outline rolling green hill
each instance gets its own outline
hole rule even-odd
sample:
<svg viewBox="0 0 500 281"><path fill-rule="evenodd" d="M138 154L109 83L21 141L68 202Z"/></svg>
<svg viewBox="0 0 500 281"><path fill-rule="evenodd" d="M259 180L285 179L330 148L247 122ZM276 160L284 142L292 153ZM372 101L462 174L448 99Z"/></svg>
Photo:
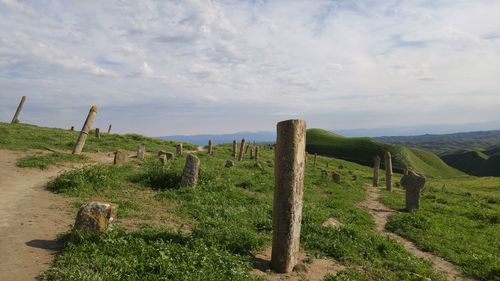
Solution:
<svg viewBox="0 0 500 281"><path fill-rule="evenodd" d="M491 149L484 152L476 150L461 150L457 151L447 154L440 156L447 164L460 170L468 174L478 176L500 176L500 156L498 149Z"/></svg>
<svg viewBox="0 0 500 281"><path fill-rule="evenodd" d="M373 164L373 158L378 155L383 159L385 151L390 151L393 157L393 168L397 171L402 171L407 166L430 177L440 178L447 177L463 176L463 173L449 166L433 153L418 149L410 148L399 145L394 145L384 144L367 137L359 138L347 138L325 130L319 129L309 129L307 132L306 148L309 153L317 153L321 155L330 156L358 163L363 165L370 166Z"/></svg>

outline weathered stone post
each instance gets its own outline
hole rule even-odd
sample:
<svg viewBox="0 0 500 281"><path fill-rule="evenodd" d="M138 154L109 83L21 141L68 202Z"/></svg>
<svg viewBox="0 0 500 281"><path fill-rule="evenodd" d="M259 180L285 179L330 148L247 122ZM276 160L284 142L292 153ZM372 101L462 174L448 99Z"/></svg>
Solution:
<svg viewBox="0 0 500 281"><path fill-rule="evenodd" d="M191 154L190 153L186 159L186 161L181 181L181 186L186 187L191 187L196 185L198 177L200 165L200 161L195 155Z"/></svg>
<svg viewBox="0 0 500 281"><path fill-rule="evenodd" d="M248 150L250 146L250 144L246 144L244 153L247 154L248 152Z"/></svg>
<svg viewBox="0 0 500 281"><path fill-rule="evenodd" d="M100 140L100 130L101 129L97 128L95 130L95 136L97 140Z"/></svg>
<svg viewBox="0 0 500 281"><path fill-rule="evenodd" d="M341 180L341 178L340 174L336 173L338 172L332 171L332 178L335 183L340 184Z"/></svg>
<svg viewBox="0 0 500 281"><path fill-rule="evenodd" d="M160 164L161 162L162 166L165 166L167 161L167 157L166 154L159 154Z"/></svg>
<svg viewBox="0 0 500 281"><path fill-rule="evenodd" d="M83 206L79 209L72 232L71 238L74 239L77 231L82 232L87 234L99 236L109 229L111 229L113 221L117 218L117 209L116 205L105 203L95 202L91 202Z"/></svg>
<svg viewBox="0 0 500 281"><path fill-rule="evenodd" d="M424 188L426 181L425 177L417 174L413 171L409 170L407 175L403 176L400 183L405 188L406 206L406 210L409 211L419 209L420 205L420 191Z"/></svg>
<svg viewBox="0 0 500 281"><path fill-rule="evenodd" d="M379 185L379 176L380 162L381 160L379 156L378 155L374 158L374 162L373 179L373 185L374 187L378 187Z"/></svg>
<svg viewBox="0 0 500 281"><path fill-rule="evenodd" d="M392 157L390 152L388 150L385 154L385 163L386 181L386 188L388 191L392 191L393 183L393 178L392 161Z"/></svg>
<svg viewBox="0 0 500 281"><path fill-rule="evenodd" d="M209 140L208 143L208 154L211 155L212 155L212 140Z"/></svg>
<svg viewBox="0 0 500 281"><path fill-rule="evenodd" d="M125 151L121 150L117 150L115 153L114 161L114 165L121 165L125 163L126 163L128 157L128 153Z"/></svg>
<svg viewBox="0 0 500 281"><path fill-rule="evenodd" d="M236 158L237 143L236 140L233 140L232 148L232 152L231 156L235 158Z"/></svg>
<svg viewBox="0 0 500 281"><path fill-rule="evenodd" d="M317 162L317 153L314 154L313 163L313 167L316 168Z"/></svg>
<svg viewBox="0 0 500 281"><path fill-rule="evenodd" d="M182 155L183 151L183 147L182 142L181 144L177 144L176 147L176 154L178 155Z"/></svg>
<svg viewBox="0 0 500 281"><path fill-rule="evenodd" d="M274 270L279 273L286 273L291 271L296 264L299 251L303 198L303 187L305 163L305 147L306 125L305 121L301 120L288 120L277 123L277 138L275 154L275 184L273 204L273 225L272 258L271 263Z"/></svg>
<svg viewBox="0 0 500 281"><path fill-rule="evenodd" d="M15 113L11 122L11 124L18 123L19 121L18 117L19 117L21 111L26 99L26 96L22 96L21 100L19 104Z"/></svg>
<svg viewBox="0 0 500 281"><path fill-rule="evenodd" d="M74 131L74 126L71 126L70 131Z"/></svg>
<svg viewBox="0 0 500 281"><path fill-rule="evenodd" d="M146 145L142 144L138 146L137 155L137 159L142 160L144 160L145 156L145 146Z"/></svg>
<svg viewBox="0 0 500 281"><path fill-rule="evenodd" d="M255 149L255 154L254 158L256 162L259 162L259 146L256 146Z"/></svg>
<svg viewBox="0 0 500 281"><path fill-rule="evenodd" d="M254 152L253 148L254 147L250 148L250 154L249 152L250 156L250 159L254 159Z"/></svg>
<svg viewBox="0 0 500 281"><path fill-rule="evenodd" d="M245 139L242 139L240 145L240 147L238 157L238 161L242 161L243 153L245 145Z"/></svg>
<svg viewBox="0 0 500 281"><path fill-rule="evenodd" d="M84 146L90 130L94 119L97 112L97 110L96 106L92 106L90 110L86 120L79 135L78 139L73 149L72 155L73 154L80 154Z"/></svg>
<svg viewBox="0 0 500 281"><path fill-rule="evenodd" d="M111 133L112 125L111 123L108 128L108 129L107 133L110 134Z"/></svg>

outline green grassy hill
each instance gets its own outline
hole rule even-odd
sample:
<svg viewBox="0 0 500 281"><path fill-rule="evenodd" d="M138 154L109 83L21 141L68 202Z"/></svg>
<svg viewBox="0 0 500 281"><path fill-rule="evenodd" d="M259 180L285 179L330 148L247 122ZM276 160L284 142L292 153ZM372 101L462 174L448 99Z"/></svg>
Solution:
<svg viewBox="0 0 500 281"><path fill-rule="evenodd" d="M468 174L478 176L500 176L500 155L497 148L484 151L484 152L476 150L461 150L457 151L447 154L440 156L447 164L460 170Z"/></svg>
<svg viewBox="0 0 500 281"><path fill-rule="evenodd" d="M55 128L48 128L25 124L10 124L0 122L0 149L18 150L39 149L51 149L72 150L78 136L79 132ZM136 134L114 134L100 133L101 139L96 139L93 129L89 134L83 152L112 151L119 149L123 149L132 151L136 151L139 144L145 144L147 151L154 152L161 150L167 150L175 147L175 144L183 142L167 141L155 138L151 138ZM195 150L197 146L189 143L184 143L184 147L189 150Z"/></svg>
<svg viewBox="0 0 500 281"><path fill-rule="evenodd" d="M430 177L446 177L463 176L463 173L449 166L433 153L413 148L406 148L400 145L394 145L384 144L365 137L361 138L348 138L320 129L309 129L307 132L307 151L310 153L317 153L321 155L330 156L338 158L368 166L372 166L374 157L378 155L383 159L385 151L390 151L393 157L393 169L400 172L407 166Z"/></svg>

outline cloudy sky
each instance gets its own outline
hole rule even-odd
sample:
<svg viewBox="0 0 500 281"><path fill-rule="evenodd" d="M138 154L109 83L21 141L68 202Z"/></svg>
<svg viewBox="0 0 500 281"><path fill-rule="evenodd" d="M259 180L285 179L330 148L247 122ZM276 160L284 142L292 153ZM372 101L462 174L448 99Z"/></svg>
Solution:
<svg viewBox="0 0 500 281"><path fill-rule="evenodd" d="M9 122L22 94L28 97L20 121L54 127L80 127L91 104L99 107L95 126L104 128L111 122L117 132L135 132L151 135L222 133L241 131L274 130L276 121L294 118L306 118L309 127L346 129L435 124L452 124L500 122L500 0L445 0L399 1L385 0L275 1L143 1L28 1L0 0L0 121Z"/></svg>

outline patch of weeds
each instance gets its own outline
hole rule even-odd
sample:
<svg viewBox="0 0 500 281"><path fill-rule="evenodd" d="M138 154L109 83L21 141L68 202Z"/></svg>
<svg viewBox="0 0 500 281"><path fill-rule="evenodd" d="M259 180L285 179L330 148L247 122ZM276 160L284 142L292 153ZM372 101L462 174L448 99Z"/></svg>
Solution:
<svg viewBox="0 0 500 281"><path fill-rule="evenodd" d="M78 169L64 172L48 183L47 188L56 193L63 193L72 196L80 196L98 193L107 189L113 189L120 188L122 184L121 178L122 174L127 172L131 168L127 166L93 165Z"/></svg>
<svg viewBox="0 0 500 281"><path fill-rule="evenodd" d="M42 275L42 280L90 281L98 279L103 281L126 280L139 280L143 281L164 280L177 280L181 281L202 280L214 281L225 280L259 280L250 274L250 259L226 252L213 245L210 245L199 239L185 237L159 229L145 229L137 232L129 233L118 229L107 233L99 239L81 237L77 243L67 242L63 253L57 257L54 266Z"/></svg>
<svg viewBox="0 0 500 281"><path fill-rule="evenodd" d="M26 156L16 161L16 166L24 168L33 168L46 169L50 166L55 165L59 165L63 163L70 162L82 162L88 159L85 155L77 155L62 153L57 152L57 153L46 154L34 155Z"/></svg>

